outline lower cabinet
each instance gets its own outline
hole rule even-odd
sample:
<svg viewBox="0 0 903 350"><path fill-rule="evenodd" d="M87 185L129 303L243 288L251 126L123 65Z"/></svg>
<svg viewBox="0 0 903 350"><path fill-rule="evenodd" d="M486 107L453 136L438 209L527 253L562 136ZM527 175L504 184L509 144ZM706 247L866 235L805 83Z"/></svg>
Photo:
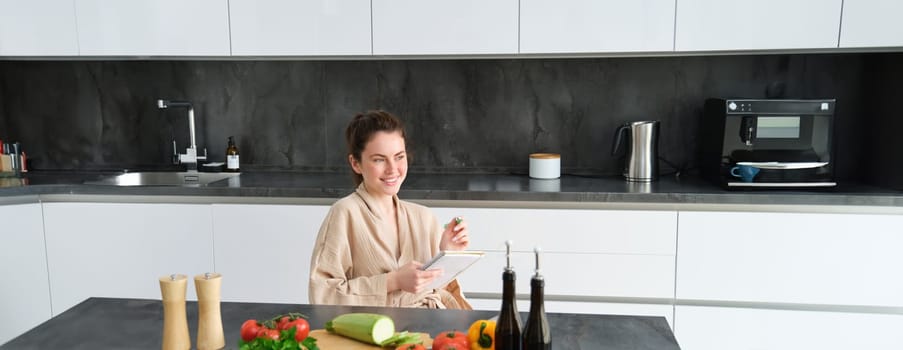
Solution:
<svg viewBox="0 0 903 350"><path fill-rule="evenodd" d="M3 224L3 228L0 232L0 247L4 248L0 256L0 292L0 345L47 320L51 317L51 306L50 291L47 276L47 263L45 251L44 234L40 204L0 205L0 220Z"/></svg>
<svg viewBox="0 0 903 350"><path fill-rule="evenodd" d="M319 228L328 211L330 206L302 205L269 205L213 204L214 247L216 271L223 275L221 295L223 301L290 303L308 303L308 285L311 256Z"/></svg>
<svg viewBox="0 0 903 350"><path fill-rule="evenodd" d="M679 212L679 241L677 250L675 332L682 349L896 349L903 348L903 314L899 311L903 303L903 279L899 278L903 259L900 250L903 245L903 215L841 214L819 213Z"/></svg>
<svg viewBox="0 0 903 350"><path fill-rule="evenodd" d="M673 305L669 304L647 304L625 303L593 302L559 301L545 301L544 306L547 313L595 314L629 315L640 316L659 316L664 317L673 329L674 324L673 319ZM501 308L501 298L475 298L469 297L468 300L475 310L482 310L499 312ZM519 299L516 301L519 312L528 313L531 304L529 299Z"/></svg>
<svg viewBox="0 0 903 350"><path fill-rule="evenodd" d="M818 349L822 350L875 349L903 349L903 315L831 312L821 311L798 311L690 306L679 306L675 307L675 335L682 350L779 350Z"/></svg>
<svg viewBox="0 0 903 350"><path fill-rule="evenodd" d="M113 297L160 299L159 277L175 274L189 275L187 294L188 300L197 300L192 276L213 271L213 237L210 205L194 204L77 203L43 203L47 257L53 314L57 315L89 297Z"/></svg>
<svg viewBox="0 0 903 350"><path fill-rule="evenodd" d="M444 223L458 215L467 221L470 233L470 249L484 251L487 255L459 276L464 295L472 295L471 301L475 309L494 310L499 309L502 289L501 275L506 264L505 241L510 240L514 243L511 261L517 275L516 292L523 300L518 300L518 309L529 311L530 280L535 272L534 246L541 249L541 271L545 281L545 304L547 312L628 314L662 316L672 322L674 287L674 274L677 227L677 212L671 211L525 209L488 208L432 208L440 222ZM620 303L620 300L641 299L642 303Z"/></svg>
<svg viewBox="0 0 903 350"><path fill-rule="evenodd" d="M892 278L900 275L900 268L903 264L903 215L799 213L697 212L680 212L676 299L721 300L749 302L886 306L903 307L903 278Z"/></svg>

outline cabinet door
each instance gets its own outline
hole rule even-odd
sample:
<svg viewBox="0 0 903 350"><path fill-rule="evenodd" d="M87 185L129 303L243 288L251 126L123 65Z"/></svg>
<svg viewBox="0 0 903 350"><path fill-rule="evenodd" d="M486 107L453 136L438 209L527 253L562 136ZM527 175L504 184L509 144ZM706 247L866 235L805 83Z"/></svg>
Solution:
<svg viewBox="0 0 903 350"><path fill-rule="evenodd" d="M95 56L114 55L185 56L230 56L229 27L229 18L227 0L194 0L190 1L170 0L75 0L79 42L81 55Z"/></svg>
<svg viewBox="0 0 903 350"><path fill-rule="evenodd" d="M515 54L518 50L518 0L372 0L373 33L373 54L378 55L458 54Z"/></svg>
<svg viewBox="0 0 903 350"><path fill-rule="evenodd" d="M840 47L868 47L903 46L903 23L899 19L899 14L903 12L903 2L896 0L844 0L843 5L843 19L841 24Z"/></svg>
<svg viewBox="0 0 903 350"><path fill-rule="evenodd" d="M44 214L49 272L54 316L90 297L114 297L160 299L159 277L182 273L192 279L194 275L214 271L210 205L177 204L84 203L44 203ZM194 282L189 282L186 295L189 300L196 300Z"/></svg>
<svg viewBox="0 0 903 350"><path fill-rule="evenodd" d="M743 50L821 48L837 48L840 24L841 0L677 0L675 47L676 51Z"/></svg>
<svg viewBox="0 0 903 350"><path fill-rule="evenodd" d="M649 211L524 209L474 208L433 208L441 223L459 215L468 222L471 241L469 249L485 251L487 255L461 275L462 290L486 298L501 296L501 274L506 263L504 241L513 240L512 264L518 277L516 288L519 293L529 293L529 281L534 272L533 248L539 246L542 251L542 271L546 282L545 291L550 295L581 297L650 298L669 304L673 297L674 287L674 260L677 222L675 211Z"/></svg>
<svg viewBox="0 0 903 350"><path fill-rule="evenodd" d="M673 51L675 0L650 0L630 1L608 0L570 0L558 1L536 0L520 0L520 53L614 52L663 51Z"/></svg>
<svg viewBox="0 0 903 350"><path fill-rule="evenodd" d="M655 316L660 316L665 318L673 330L673 305L669 304L642 304L620 303L594 302L554 301L544 301L544 307L547 313L599 314L622 315ZM471 304L474 310L500 311L501 305L501 298L474 298L468 297L468 300ZM518 310L528 314L530 307L529 290L518 292L524 295L524 299L518 299L516 302Z"/></svg>
<svg viewBox="0 0 903 350"><path fill-rule="evenodd" d="M232 55L265 56L308 55L371 55L371 16L369 0L347 0L343 1L323 0L300 1L290 0L233 0L229 1L232 50Z"/></svg>
<svg viewBox="0 0 903 350"><path fill-rule="evenodd" d="M892 276L899 276L903 260L900 250L903 245L903 216L898 215L704 212L681 212L679 216L679 238L677 258L677 278L676 299L684 299L779 303L888 306L903 307L903 279Z"/></svg>
<svg viewBox="0 0 903 350"><path fill-rule="evenodd" d="M73 0L35 0L29 1L7 0L0 0L0 56L75 56L79 54L76 32L75 10Z"/></svg>
<svg viewBox="0 0 903 350"><path fill-rule="evenodd" d="M893 314L866 314L814 311L797 311L687 306L676 306L675 311L675 336L682 349L695 350L758 350L762 349L779 350L818 349L822 350L875 349L903 349L903 315Z"/></svg>
<svg viewBox="0 0 903 350"><path fill-rule="evenodd" d="M217 271L223 274L222 299L226 301L247 302L308 303L308 286L311 255L318 231L328 211L330 206L285 205L263 205L215 204L213 208L213 217L216 265Z"/></svg>
<svg viewBox="0 0 903 350"><path fill-rule="evenodd" d="M50 318L51 314L50 290L47 278L47 263L45 251L44 231L40 204L0 205L0 220L3 224L3 228L0 232L0 247L3 247L3 252L0 256L0 278L3 282L0 290L0 345Z"/></svg>

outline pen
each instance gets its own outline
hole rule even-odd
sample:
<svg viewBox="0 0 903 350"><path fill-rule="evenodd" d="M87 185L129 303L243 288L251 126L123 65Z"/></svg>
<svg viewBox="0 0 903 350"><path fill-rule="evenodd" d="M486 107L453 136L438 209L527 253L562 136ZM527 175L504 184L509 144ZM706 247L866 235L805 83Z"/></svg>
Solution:
<svg viewBox="0 0 903 350"><path fill-rule="evenodd" d="M459 217L455 217L455 223L456 225L461 223L463 221L463 217L462 219L459 215ZM448 223L447 223L442 227L445 229L449 228L448 227Z"/></svg>

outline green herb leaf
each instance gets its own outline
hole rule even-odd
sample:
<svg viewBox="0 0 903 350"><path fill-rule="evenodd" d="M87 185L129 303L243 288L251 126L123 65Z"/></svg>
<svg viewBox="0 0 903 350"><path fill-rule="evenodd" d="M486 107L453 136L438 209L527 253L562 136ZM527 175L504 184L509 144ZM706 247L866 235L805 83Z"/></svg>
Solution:
<svg viewBox="0 0 903 350"><path fill-rule="evenodd" d="M309 336L303 340L301 344L302 345L309 350L319 350L316 341L318 341L314 338Z"/></svg>

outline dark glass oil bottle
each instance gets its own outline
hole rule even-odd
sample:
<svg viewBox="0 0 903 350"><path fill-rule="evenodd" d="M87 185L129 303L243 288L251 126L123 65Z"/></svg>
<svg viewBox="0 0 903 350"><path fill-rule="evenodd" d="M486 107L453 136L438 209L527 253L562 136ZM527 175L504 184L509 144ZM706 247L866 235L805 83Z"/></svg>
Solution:
<svg viewBox="0 0 903 350"><path fill-rule="evenodd" d="M521 328L522 322L516 304L515 286L516 276L510 262L511 252L511 241L506 242L507 251L506 256L507 264L502 276L503 282L503 293L501 310L496 327L495 334L495 350L521 350Z"/></svg>
<svg viewBox="0 0 903 350"><path fill-rule="evenodd" d="M240 157L238 149L234 142L233 136L228 136L228 143L226 153L226 172L240 172Z"/></svg>
<svg viewBox="0 0 903 350"><path fill-rule="evenodd" d="M544 308L544 279L540 272L540 261L539 248L535 248L536 263L535 274L531 280L531 300L529 316L523 332L523 350L546 350L551 349L551 341L550 328L546 316Z"/></svg>

